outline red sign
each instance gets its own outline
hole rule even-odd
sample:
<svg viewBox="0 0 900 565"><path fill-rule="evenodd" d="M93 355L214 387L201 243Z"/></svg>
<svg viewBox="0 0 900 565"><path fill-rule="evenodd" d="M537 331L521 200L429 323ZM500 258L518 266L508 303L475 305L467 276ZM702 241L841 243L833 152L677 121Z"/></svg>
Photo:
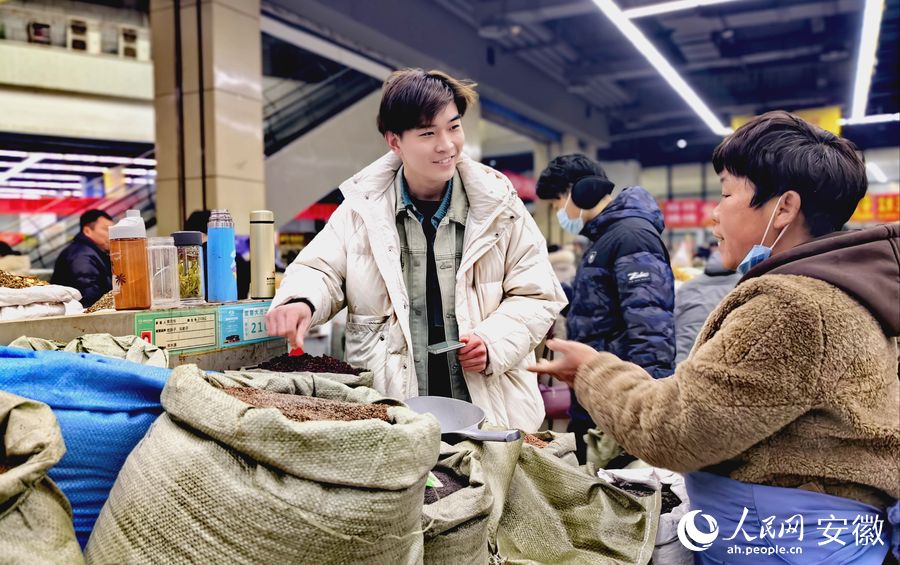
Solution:
<svg viewBox="0 0 900 565"><path fill-rule="evenodd" d="M310 206L295 216L294 220L315 220L328 221L330 217L338 207L338 204L330 203L315 203Z"/></svg>
<svg viewBox="0 0 900 565"><path fill-rule="evenodd" d="M856 209L850 219L850 222L857 223L861 223L872 222L874 219L874 201L872 196L867 194L860 200Z"/></svg>
<svg viewBox="0 0 900 565"><path fill-rule="evenodd" d="M701 225L704 227L712 227L714 223L713 220L713 213L715 209L718 205L718 201L701 201Z"/></svg>
<svg viewBox="0 0 900 565"><path fill-rule="evenodd" d="M662 209L664 216L665 223L667 228L694 228L711 225L712 221L712 211L718 203L711 201L706 201L699 199L682 199L680 200L667 200L662 202Z"/></svg>
<svg viewBox="0 0 900 565"><path fill-rule="evenodd" d="M536 180L532 177L509 171L502 171L504 175L508 178L515 189L519 197L524 201L532 201L536 200Z"/></svg>
<svg viewBox="0 0 900 565"><path fill-rule="evenodd" d="M850 220L851 223L887 223L900 221L900 194L877 194L873 195L867 194L860 201Z"/></svg>
<svg viewBox="0 0 900 565"><path fill-rule="evenodd" d="M43 213L51 213L61 216L80 214L94 207L101 200L97 198L78 198L67 197L63 198L13 199L0 199L0 214Z"/></svg>
<svg viewBox="0 0 900 565"><path fill-rule="evenodd" d="M875 199L875 221L879 223L884 223L900 221L900 194L878 194Z"/></svg>
<svg viewBox="0 0 900 565"><path fill-rule="evenodd" d="M24 234L17 232L0 232L0 242L6 243L12 247L21 243L24 239Z"/></svg>

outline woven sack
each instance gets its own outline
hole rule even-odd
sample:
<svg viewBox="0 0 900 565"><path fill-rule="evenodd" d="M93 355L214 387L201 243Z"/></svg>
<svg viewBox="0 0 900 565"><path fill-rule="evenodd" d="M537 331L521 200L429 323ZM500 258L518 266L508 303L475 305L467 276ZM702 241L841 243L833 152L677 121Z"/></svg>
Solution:
<svg viewBox="0 0 900 565"><path fill-rule="evenodd" d="M66 498L47 475L50 468L58 462L66 451L57 421L50 408L45 404L0 391L0 430L4 430L0 442L0 563L17 563L78 564L84 561L73 529L71 508Z"/></svg>
<svg viewBox="0 0 900 565"><path fill-rule="evenodd" d="M176 367L161 397L165 411L127 460L102 511L85 553L89 563L306 563L315 564L366 563L401 564L422 562L423 536L420 521L426 476L438 458L441 430L432 415L420 415L368 388L351 388L327 379L301 374L206 373L191 365ZM378 420L293 422L275 408L253 408L220 389L234 386L248 386L276 392L363 403L386 402L393 424Z"/></svg>

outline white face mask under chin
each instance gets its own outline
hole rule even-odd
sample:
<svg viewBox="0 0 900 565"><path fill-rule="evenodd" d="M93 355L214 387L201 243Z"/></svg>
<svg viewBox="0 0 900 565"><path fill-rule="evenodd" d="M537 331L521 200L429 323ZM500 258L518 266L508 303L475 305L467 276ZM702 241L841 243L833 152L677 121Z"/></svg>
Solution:
<svg viewBox="0 0 900 565"><path fill-rule="evenodd" d="M772 226L776 215L780 206L783 194L779 199L767 225L760 244L754 245L737 267L737 272L744 275L751 269L764 261L770 257L774 248L786 232L790 225L785 226L774 242L771 247L764 246L764 243L768 233Z"/></svg>

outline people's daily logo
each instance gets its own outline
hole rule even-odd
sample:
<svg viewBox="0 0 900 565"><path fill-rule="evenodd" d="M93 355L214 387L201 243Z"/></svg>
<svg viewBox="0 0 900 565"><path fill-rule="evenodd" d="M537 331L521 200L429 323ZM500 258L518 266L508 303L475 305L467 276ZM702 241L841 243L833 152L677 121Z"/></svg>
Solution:
<svg viewBox="0 0 900 565"><path fill-rule="evenodd" d="M703 551L709 548L718 536L719 532L718 525L714 517L706 514L702 514L699 510L694 510L684 515L679 522L677 530L677 534L679 539L684 546L693 551ZM705 532L698 528L694 520L698 514L705 520L708 531Z"/></svg>

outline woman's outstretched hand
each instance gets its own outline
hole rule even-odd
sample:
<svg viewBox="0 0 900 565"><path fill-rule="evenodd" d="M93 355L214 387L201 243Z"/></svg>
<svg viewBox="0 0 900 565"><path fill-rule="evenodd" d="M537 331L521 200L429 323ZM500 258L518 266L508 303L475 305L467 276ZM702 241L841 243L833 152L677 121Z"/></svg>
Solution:
<svg viewBox="0 0 900 565"><path fill-rule="evenodd" d="M552 360L543 359L528 368L532 372L548 374L566 383L570 386L574 385L575 376L580 366L594 358L599 353L590 346L573 341L552 339L547 342L547 347L558 354L556 359Z"/></svg>

